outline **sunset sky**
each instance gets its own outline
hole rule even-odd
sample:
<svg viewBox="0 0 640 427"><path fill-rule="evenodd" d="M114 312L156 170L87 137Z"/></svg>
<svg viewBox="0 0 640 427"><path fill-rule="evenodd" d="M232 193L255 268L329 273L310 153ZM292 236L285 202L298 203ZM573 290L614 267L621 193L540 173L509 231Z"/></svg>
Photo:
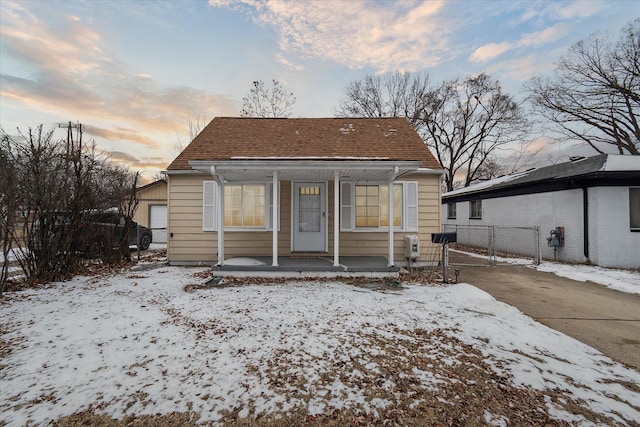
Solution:
<svg viewBox="0 0 640 427"><path fill-rule="evenodd" d="M616 39L622 27L640 15L640 1L405 1L319 0L289 2L248 0L172 1L4 1L0 2L0 125L10 134L43 124L47 127L69 121L83 123L86 138L95 140L99 148L111 154L112 158L144 172L146 180L165 168L175 155L177 142L188 143L188 121L209 120L216 116L237 116L253 80L278 80L297 97L292 117L332 117L346 85L367 75L397 70L428 71L434 84L455 77L487 72L501 81L504 89L519 100L525 96L521 85L534 75L552 73L554 63L571 45L597 31L607 31ZM572 148L554 145L546 148L544 154L558 157Z"/></svg>

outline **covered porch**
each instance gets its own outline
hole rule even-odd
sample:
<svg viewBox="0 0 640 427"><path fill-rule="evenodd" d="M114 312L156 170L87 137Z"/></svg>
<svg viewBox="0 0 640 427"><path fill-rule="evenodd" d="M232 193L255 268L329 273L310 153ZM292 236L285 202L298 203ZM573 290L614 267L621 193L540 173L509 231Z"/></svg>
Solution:
<svg viewBox="0 0 640 427"><path fill-rule="evenodd" d="M307 255L305 256L280 256L277 261L277 265L273 265L273 258L264 256L238 257L227 259L223 265L216 265L212 268L216 276L270 277L395 277L399 276L400 268L396 266L390 266L386 256L341 256L339 265L335 266L333 257L325 255Z"/></svg>
<svg viewBox="0 0 640 427"><path fill-rule="evenodd" d="M385 227L381 237L386 235L386 250L381 248L380 256L354 256L353 250L346 256L341 256L340 232L345 232L343 218L349 223L353 222L340 199L342 182L381 183L391 188L395 181L420 169L420 161L414 161L362 158L327 159L305 158L237 158L224 161L193 160L189 162L192 167L211 176L218 185L214 198L217 239L217 262L214 268L221 273L244 272L312 274L316 276L321 273L346 275L368 273L382 274L397 273L394 250L394 227ZM267 189L266 216L264 230L270 232L271 256L252 256L256 253L247 248L247 256L236 251L229 259L225 255L225 235L243 230L230 228L225 216L225 187L236 186L240 183L263 183ZM387 191L385 211L388 218L393 218L394 212L393 191ZM289 201L281 203L280 185L282 181L286 183L291 192ZM283 248L282 239L291 241L288 246ZM281 222L284 213L287 217L286 221ZM251 233L246 233L247 239L251 239ZM238 262L238 258L243 259L246 263Z"/></svg>

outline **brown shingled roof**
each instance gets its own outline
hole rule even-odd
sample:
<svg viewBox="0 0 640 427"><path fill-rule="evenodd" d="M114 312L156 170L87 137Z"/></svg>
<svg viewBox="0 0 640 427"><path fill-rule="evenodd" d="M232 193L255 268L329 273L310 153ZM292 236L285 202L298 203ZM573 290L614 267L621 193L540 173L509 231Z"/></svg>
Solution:
<svg viewBox="0 0 640 427"><path fill-rule="evenodd" d="M300 158L312 158L332 160L354 158L374 160L378 159L391 160L420 160L424 168L441 169L441 166L405 118L241 118L215 117L169 166L168 170L191 170L188 161L193 160L231 160L237 158L279 158L283 159Z"/></svg>

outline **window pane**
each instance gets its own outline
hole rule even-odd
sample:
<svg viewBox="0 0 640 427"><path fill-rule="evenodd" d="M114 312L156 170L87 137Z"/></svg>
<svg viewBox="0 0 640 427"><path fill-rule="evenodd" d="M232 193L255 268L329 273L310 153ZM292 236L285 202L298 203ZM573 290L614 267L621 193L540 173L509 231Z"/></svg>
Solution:
<svg viewBox="0 0 640 427"><path fill-rule="evenodd" d="M393 202L394 204L393 223L394 227L402 227L403 196L403 188L402 184L394 184L393 190L394 192L394 198Z"/></svg>
<svg viewBox="0 0 640 427"><path fill-rule="evenodd" d="M482 202L483 201L480 200L476 201L471 201L470 204L470 218L481 219L482 217Z"/></svg>
<svg viewBox="0 0 640 427"><path fill-rule="evenodd" d="M394 219L394 227L402 227L403 195L403 188L402 184L394 184L393 190L394 192L394 211L393 215ZM380 227L388 227L388 186L379 186L380 210Z"/></svg>
<svg viewBox="0 0 640 427"><path fill-rule="evenodd" d="M379 213L379 189L377 185L372 185L368 186L356 186L356 227L378 227L380 222Z"/></svg>
<svg viewBox="0 0 640 427"><path fill-rule="evenodd" d="M456 203L448 203L447 207L448 209L448 215L447 215L449 219L456 219L457 214L456 209Z"/></svg>
<svg viewBox="0 0 640 427"><path fill-rule="evenodd" d="M388 186L382 186L379 188L380 202L380 227L388 227L389 222L388 219Z"/></svg>
<svg viewBox="0 0 640 427"><path fill-rule="evenodd" d="M264 227L265 209L265 185L229 185L225 187L225 213L225 226L234 227Z"/></svg>
<svg viewBox="0 0 640 427"><path fill-rule="evenodd" d="M640 230L640 188L629 188L629 195L630 217L630 226L632 229L636 229Z"/></svg>

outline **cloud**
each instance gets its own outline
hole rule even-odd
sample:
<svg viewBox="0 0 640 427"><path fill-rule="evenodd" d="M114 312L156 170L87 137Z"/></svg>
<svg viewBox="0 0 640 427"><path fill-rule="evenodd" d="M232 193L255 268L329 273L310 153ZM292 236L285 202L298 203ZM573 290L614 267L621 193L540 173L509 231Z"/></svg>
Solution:
<svg viewBox="0 0 640 427"><path fill-rule="evenodd" d="M560 23L540 31L526 34L518 40L517 45L525 47L530 46L537 47L549 43L554 42L568 33L570 29L568 25L563 23Z"/></svg>
<svg viewBox="0 0 640 427"><path fill-rule="evenodd" d="M129 164L138 164L140 160L136 157L128 153L120 151L103 151L109 155L110 159L115 162L121 162Z"/></svg>
<svg viewBox="0 0 640 427"><path fill-rule="evenodd" d="M488 70L491 73L498 73L510 79L517 81L525 81L538 74L542 71L539 62L539 57L533 54L530 54L525 56L499 62L492 65Z"/></svg>
<svg viewBox="0 0 640 427"><path fill-rule="evenodd" d="M413 1L389 3L354 0L347 2L320 1L298 2L264 1L243 0L243 11L252 15L255 21L275 28L279 35L279 43L282 51L300 54L304 56L334 61L353 69L372 67L380 72L395 70L414 70L437 65L455 55L448 38L456 25L444 16L446 1ZM240 8L237 2L232 4L225 0L210 0L209 4L214 7Z"/></svg>
<svg viewBox="0 0 640 427"><path fill-rule="evenodd" d="M584 18L595 15L603 10L607 7L607 3L604 1L575 1L566 5L559 5L557 12L559 17L563 19Z"/></svg>
<svg viewBox="0 0 640 427"><path fill-rule="evenodd" d="M482 46L478 48L473 52L469 58L469 61L474 62L485 62L494 58L511 49L512 47L511 43L507 42L501 43L492 43Z"/></svg>
<svg viewBox="0 0 640 427"><path fill-rule="evenodd" d="M109 129L102 128L91 125L87 125L82 127L86 133L91 136L108 140L123 141L133 141L147 146L153 148L157 148L158 144L157 141L134 129L125 129L121 128Z"/></svg>
<svg viewBox="0 0 640 427"><path fill-rule="evenodd" d="M127 65L120 62L104 48L105 42L102 36L91 29L77 17L68 15L62 25L55 27L40 20L20 3L5 2L0 5L3 14L0 30L3 46L3 57L10 58L13 64L19 64L19 75L4 68L0 78L0 95L5 103L11 102L26 106L33 110L55 115L63 120L78 120L94 132L94 136L110 139L124 140L155 148L159 147L162 133L174 135L177 129L186 129L189 118L200 115L211 117L216 114L235 112L237 108L234 101L223 96L214 96L193 88L180 86L161 86L148 74L130 72Z"/></svg>

